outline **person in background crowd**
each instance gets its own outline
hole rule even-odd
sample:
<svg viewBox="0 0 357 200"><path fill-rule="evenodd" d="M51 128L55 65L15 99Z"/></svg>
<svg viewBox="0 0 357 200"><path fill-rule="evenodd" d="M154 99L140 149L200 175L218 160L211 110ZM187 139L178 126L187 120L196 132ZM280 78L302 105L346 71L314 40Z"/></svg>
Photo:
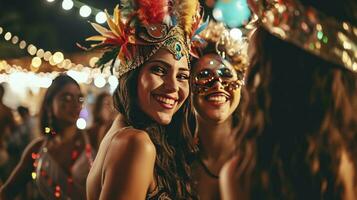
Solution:
<svg viewBox="0 0 357 200"><path fill-rule="evenodd" d="M11 109L3 103L3 99L5 92L5 88L3 84L0 84L0 185L7 177L10 169L9 168L7 164L8 164L9 156L7 149L7 141L11 134L15 131L16 127L16 125L13 114Z"/></svg>
<svg viewBox="0 0 357 200"><path fill-rule="evenodd" d="M79 116L84 99L83 95L78 84L74 79L67 75L61 74L55 78L45 94L40 113L40 129L43 133L43 137L34 140L27 146L18 164L11 174L9 178L0 190L0 198L3 200L12 199L24 189L25 184L33 180L44 199L86 199L85 183L94 155L87 134L79 130L76 126L76 122Z"/></svg>
<svg viewBox="0 0 357 200"><path fill-rule="evenodd" d="M103 138L111 126L113 121L116 116L116 112L113 103L112 97L109 93L105 92L101 92L97 97L92 110L93 121L92 125L88 130L88 134L90 134L94 140L92 143L96 146L92 146L96 149L98 149L101 142Z"/></svg>

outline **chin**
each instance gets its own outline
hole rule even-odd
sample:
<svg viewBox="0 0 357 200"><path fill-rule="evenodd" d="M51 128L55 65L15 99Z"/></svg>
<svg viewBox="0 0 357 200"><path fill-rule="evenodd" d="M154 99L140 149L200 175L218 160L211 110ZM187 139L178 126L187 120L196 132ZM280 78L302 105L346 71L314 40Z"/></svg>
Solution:
<svg viewBox="0 0 357 200"><path fill-rule="evenodd" d="M155 119L155 121L161 125L166 125L170 124L170 123L172 120L172 116L157 116L153 119Z"/></svg>
<svg viewBox="0 0 357 200"><path fill-rule="evenodd" d="M156 121L161 125L166 125L170 124L171 120L171 118L169 119L160 119Z"/></svg>

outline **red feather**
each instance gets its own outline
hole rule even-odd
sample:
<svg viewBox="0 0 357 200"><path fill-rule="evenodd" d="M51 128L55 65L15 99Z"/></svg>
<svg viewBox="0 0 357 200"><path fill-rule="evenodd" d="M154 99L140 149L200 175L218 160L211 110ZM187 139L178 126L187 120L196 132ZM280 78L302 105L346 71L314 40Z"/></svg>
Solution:
<svg viewBox="0 0 357 200"><path fill-rule="evenodd" d="M168 0L137 0L137 4L138 8L137 10L137 14L140 20L143 25L153 24L162 23L166 15L168 15Z"/></svg>

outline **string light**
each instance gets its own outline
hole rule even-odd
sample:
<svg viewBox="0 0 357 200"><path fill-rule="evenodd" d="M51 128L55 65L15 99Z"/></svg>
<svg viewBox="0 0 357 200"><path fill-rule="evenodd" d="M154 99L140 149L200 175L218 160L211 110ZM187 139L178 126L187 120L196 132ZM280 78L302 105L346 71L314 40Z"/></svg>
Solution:
<svg viewBox="0 0 357 200"><path fill-rule="evenodd" d="M20 39L16 36L14 36L11 41L12 41L13 44L17 44L19 40Z"/></svg>
<svg viewBox="0 0 357 200"><path fill-rule="evenodd" d="M90 15L92 11L90 7L86 5L84 5L80 8L79 12L82 17L86 18L86 17L90 16Z"/></svg>
<svg viewBox="0 0 357 200"><path fill-rule="evenodd" d="M20 49L22 49L26 48L26 44L27 46L26 41L22 40L19 44Z"/></svg>
<svg viewBox="0 0 357 200"><path fill-rule="evenodd" d="M12 35L10 32L7 32L4 36L5 40L8 41L11 39Z"/></svg>
<svg viewBox="0 0 357 200"><path fill-rule="evenodd" d="M102 24L106 22L107 18L106 14L105 13L101 11L102 12L99 12L97 13L95 18L97 23Z"/></svg>
<svg viewBox="0 0 357 200"><path fill-rule="evenodd" d="M62 4L62 8L65 10L69 10L73 8L74 4L72 0L63 0Z"/></svg>
<svg viewBox="0 0 357 200"><path fill-rule="evenodd" d="M38 57L34 57L32 60L31 65L36 68L39 68L41 66L42 62L42 60Z"/></svg>
<svg viewBox="0 0 357 200"><path fill-rule="evenodd" d="M43 49L39 49L36 54L37 57L42 58L43 58L44 54L44 50Z"/></svg>

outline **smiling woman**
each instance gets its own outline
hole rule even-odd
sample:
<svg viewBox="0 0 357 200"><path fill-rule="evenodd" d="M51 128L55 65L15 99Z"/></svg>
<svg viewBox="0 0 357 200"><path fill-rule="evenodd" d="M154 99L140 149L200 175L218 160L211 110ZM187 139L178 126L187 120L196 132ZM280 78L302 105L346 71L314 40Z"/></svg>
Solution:
<svg viewBox="0 0 357 200"><path fill-rule="evenodd" d="M238 132L238 122L240 118L240 111L239 106L241 99L241 90L244 80L245 63L243 62L245 57L243 43L231 49L226 47L218 48L222 45L221 41L229 40L232 44L235 40L228 35L224 35L229 31L219 24L211 22L207 29L201 35L207 41L207 45L198 49L199 55L199 59L193 59L192 79L193 103L198 117L198 125L197 132L195 133L199 148L195 161L193 162L194 178L196 183L195 187L201 200L220 199L218 175L221 168L226 161L230 159L237 145L234 142L234 137ZM219 37L214 38L215 34ZM241 51L243 53L236 53Z"/></svg>
<svg viewBox="0 0 357 200"><path fill-rule="evenodd" d="M90 142L89 135L82 131L78 130L76 123L80 113L84 99L79 86L77 82L67 75L60 75L55 78L45 94L40 113L40 127L44 134L43 137L36 139L28 145L24 152L20 161L0 191L0 199L14 199L25 187L27 183L33 180L43 199L86 199L85 183L94 155Z"/></svg>
<svg viewBox="0 0 357 200"><path fill-rule="evenodd" d="M114 94L114 103L123 118L115 120L113 125L102 141L96 158L87 180L88 199L197 199L191 187L191 177L188 158L195 149L188 121L193 115L190 108L189 87L189 80L190 74L189 61L190 41L186 38L192 38L195 29L200 21L198 1L187 0L173 1L173 8L169 9L168 1L126 1L120 11L120 16L118 7L114 11L114 20L108 18L109 30L97 25L92 25L103 35L89 38L102 42L97 45L109 48L97 64L102 65L111 60L120 59L120 66L115 69L118 74L119 85ZM170 20L177 19L178 24ZM125 23L133 22L134 26ZM113 34L106 34L111 31Z"/></svg>

